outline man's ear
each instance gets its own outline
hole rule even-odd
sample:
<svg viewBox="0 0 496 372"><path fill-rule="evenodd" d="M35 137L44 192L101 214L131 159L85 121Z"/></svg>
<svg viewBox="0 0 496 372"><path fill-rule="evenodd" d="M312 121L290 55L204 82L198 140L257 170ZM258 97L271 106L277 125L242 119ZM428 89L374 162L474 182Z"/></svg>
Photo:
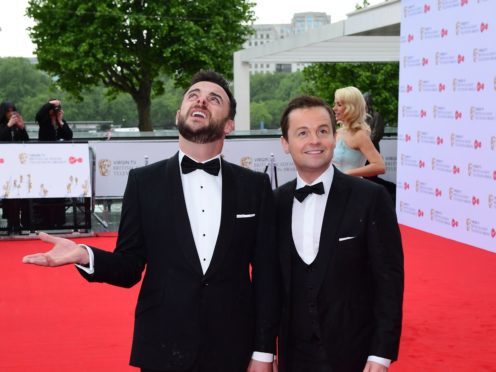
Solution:
<svg viewBox="0 0 496 372"><path fill-rule="evenodd" d="M231 133L235 128L235 124L234 120L230 119L228 119L224 127L224 131L225 135L227 135Z"/></svg>
<svg viewBox="0 0 496 372"><path fill-rule="evenodd" d="M180 110L177 110L176 112L175 125L177 126L180 113Z"/></svg>
<svg viewBox="0 0 496 372"><path fill-rule="evenodd" d="M280 140L281 144L283 149L286 154L288 154L290 153L289 148L289 144L287 140L282 136L281 135Z"/></svg>

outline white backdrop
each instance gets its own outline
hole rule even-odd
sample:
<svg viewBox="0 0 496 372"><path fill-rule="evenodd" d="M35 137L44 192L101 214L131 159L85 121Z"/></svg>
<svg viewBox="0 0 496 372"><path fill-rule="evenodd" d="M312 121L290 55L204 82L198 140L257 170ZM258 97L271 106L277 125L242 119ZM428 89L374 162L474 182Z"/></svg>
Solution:
<svg viewBox="0 0 496 372"><path fill-rule="evenodd" d="M123 197L129 171L135 168L156 162L170 157L176 153L178 148L177 140L158 140L156 141L93 141L89 142L95 158L95 197L100 198L119 198ZM248 139L229 139L224 143L223 155L226 160L235 163L263 173L269 164L267 171L275 188L275 177L272 176L270 164L275 164L277 171L277 178L279 186L295 178L296 172L291 157L283 152L279 138L252 138ZM396 183L396 139L383 139L380 145L382 154L386 161L387 171L383 178L392 182Z"/></svg>
<svg viewBox="0 0 496 372"><path fill-rule="evenodd" d="M130 169L138 167L171 157L178 151L177 140L163 141L108 141L88 142L94 153L96 165L95 180L95 197L109 197L122 198ZM283 152L278 138L260 138L262 139L228 140L224 144L223 155L226 160L236 164L245 166L257 171L263 172L273 153L277 168L278 181L280 185L294 178L295 174L294 166L290 157Z"/></svg>
<svg viewBox="0 0 496 372"><path fill-rule="evenodd" d="M90 172L89 149L88 144L74 144L68 143L46 144L29 143L25 144L1 144L0 149L0 198L23 198L90 197L92 192L90 178Z"/></svg>
<svg viewBox="0 0 496 372"><path fill-rule="evenodd" d="M398 148L398 175L397 210L400 223L491 251L496 252L496 1L486 0L403 0L402 5Z"/></svg>

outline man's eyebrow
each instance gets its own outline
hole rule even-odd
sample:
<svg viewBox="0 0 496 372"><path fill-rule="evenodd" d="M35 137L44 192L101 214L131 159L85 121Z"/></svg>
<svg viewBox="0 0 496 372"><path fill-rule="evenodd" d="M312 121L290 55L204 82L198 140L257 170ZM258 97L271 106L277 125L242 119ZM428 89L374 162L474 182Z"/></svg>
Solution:
<svg viewBox="0 0 496 372"><path fill-rule="evenodd" d="M189 94L193 92L199 92L199 88L196 88L189 90L185 93L188 94Z"/></svg>
<svg viewBox="0 0 496 372"><path fill-rule="evenodd" d="M214 96L218 98L223 102L223 100L222 96L214 92L210 92L209 94L210 96Z"/></svg>

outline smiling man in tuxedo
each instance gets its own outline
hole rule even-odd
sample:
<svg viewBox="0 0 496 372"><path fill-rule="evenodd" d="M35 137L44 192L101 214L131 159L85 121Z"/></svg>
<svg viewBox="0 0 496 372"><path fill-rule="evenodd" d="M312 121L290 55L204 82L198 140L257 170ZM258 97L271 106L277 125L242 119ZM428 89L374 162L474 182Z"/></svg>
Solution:
<svg viewBox="0 0 496 372"><path fill-rule="evenodd" d="M284 150L292 156L297 172L297 178L276 190L277 238L282 275L282 314L279 338L279 372L286 372L382 372L387 370L392 360L397 359L402 319L403 277L403 257L400 233L391 199L383 187L360 178L345 175L331 165L334 147L336 126L331 108L318 97L302 96L292 100L282 114L281 123L282 135L281 140Z"/></svg>
<svg viewBox="0 0 496 372"><path fill-rule="evenodd" d="M24 256L25 263L47 266L57 266L75 263L83 276L90 282L104 282L123 287L131 287L140 281L142 272L146 269L136 309L133 343L130 363L143 371L198 372L271 372L278 322L278 269L275 242L273 198L268 177L222 160L220 156L226 135L233 131L236 103L227 83L221 75L211 71L202 71L194 76L176 116L179 133L179 152L171 158L131 171L124 196L117 245L113 253L90 247L78 245L69 240L40 233L40 239L55 245L50 252Z"/></svg>

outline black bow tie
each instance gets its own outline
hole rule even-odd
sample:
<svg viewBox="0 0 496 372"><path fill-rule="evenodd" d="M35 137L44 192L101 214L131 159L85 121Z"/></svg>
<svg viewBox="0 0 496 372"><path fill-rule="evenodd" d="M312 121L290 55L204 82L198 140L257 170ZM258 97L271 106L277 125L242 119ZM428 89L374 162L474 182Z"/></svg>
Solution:
<svg viewBox="0 0 496 372"><path fill-rule="evenodd" d="M220 170L220 162L218 158L213 159L205 163L200 163L196 162L187 156L182 157L181 165L182 173L187 174L192 172L198 169L200 169L212 175L217 176Z"/></svg>
<svg viewBox="0 0 496 372"><path fill-rule="evenodd" d="M324 194L324 187L322 182L320 182L316 184L311 186L307 185L294 191L294 196L300 203L303 202L306 197L310 194L314 193L320 195Z"/></svg>

